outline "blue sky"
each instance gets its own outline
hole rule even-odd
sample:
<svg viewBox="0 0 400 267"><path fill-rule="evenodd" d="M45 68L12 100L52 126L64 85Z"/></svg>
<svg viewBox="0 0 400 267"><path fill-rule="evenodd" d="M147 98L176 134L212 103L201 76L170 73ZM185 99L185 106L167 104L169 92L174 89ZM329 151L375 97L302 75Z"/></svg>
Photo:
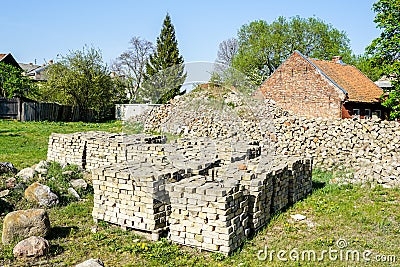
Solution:
<svg viewBox="0 0 400 267"><path fill-rule="evenodd" d="M332 1L314 0L297 0L261 1L249 0L245 1L223 0L180 1L176 0L150 1L116 0L112 1L96 0L80 0L58 1L44 0L38 1L28 0L23 1L7 0L1 1L2 11L0 17L1 32L0 43L0 53L11 52L17 61L25 63L36 61L40 65L46 60L55 59L58 53L64 55L71 50L81 49L86 43L102 50L105 62L109 63L127 48L131 37L140 36L154 43L160 32L162 21L168 11L175 27L180 50L186 62L203 61L215 61L219 42L235 36L241 25L261 19L271 22L279 16L291 17L297 15L304 17L316 16L338 29L346 32L351 41L351 47L356 54L363 53L364 49L379 33L373 20L375 15L371 9L375 0L336 0Z"/></svg>

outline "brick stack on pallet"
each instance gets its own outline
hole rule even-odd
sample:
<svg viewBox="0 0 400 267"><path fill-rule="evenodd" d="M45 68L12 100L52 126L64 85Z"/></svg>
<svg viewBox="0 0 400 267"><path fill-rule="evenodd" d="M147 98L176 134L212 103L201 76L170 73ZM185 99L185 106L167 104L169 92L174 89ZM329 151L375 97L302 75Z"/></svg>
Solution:
<svg viewBox="0 0 400 267"><path fill-rule="evenodd" d="M248 186L244 186L248 190L249 198L249 227L253 233L258 230L262 227L266 225L270 219L271 215L271 205L273 190L273 177L272 173L258 173L256 178L251 181Z"/></svg>
<svg viewBox="0 0 400 267"><path fill-rule="evenodd" d="M185 245L198 247L206 250L219 252L227 254L238 248L244 241L249 232L248 223L248 197L244 194L239 182L232 179L227 179L221 183L208 181L206 177L198 175L166 186L169 193L171 204L171 213L169 217L170 240Z"/></svg>
<svg viewBox="0 0 400 267"><path fill-rule="evenodd" d="M163 166L158 166L145 161L137 162L108 166L96 169L92 171L92 175L94 191L94 206L92 214L95 220L102 220L120 225L121 226L152 233L157 237L159 233L165 229L167 225L167 217L169 214L169 200L167 192L165 190L165 183L171 179L181 175L183 171L171 167Z"/></svg>

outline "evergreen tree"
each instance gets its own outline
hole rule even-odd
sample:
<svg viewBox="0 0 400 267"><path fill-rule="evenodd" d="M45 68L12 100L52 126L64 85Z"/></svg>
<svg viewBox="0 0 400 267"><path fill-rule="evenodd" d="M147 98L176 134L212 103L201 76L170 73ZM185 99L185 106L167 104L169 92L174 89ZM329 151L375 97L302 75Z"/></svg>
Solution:
<svg viewBox="0 0 400 267"><path fill-rule="evenodd" d="M165 104L171 99L180 94L180 88L186 78L186 73L184 73L183 58L179 53L178 44L176 39L174 26L172 25L170 16L167 14L164 20L162 29L160 34L156 41L156 49L152 55L150 55L146 68L146 81L143 87L145 87L147 98L153 102L160 104Z"/></svg>

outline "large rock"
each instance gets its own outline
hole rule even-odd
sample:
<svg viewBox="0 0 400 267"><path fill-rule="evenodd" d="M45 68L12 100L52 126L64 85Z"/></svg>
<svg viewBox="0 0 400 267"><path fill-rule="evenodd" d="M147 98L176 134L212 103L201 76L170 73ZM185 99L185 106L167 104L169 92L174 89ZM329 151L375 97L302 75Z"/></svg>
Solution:
<svg viewBox="0 0 400 267"><path fill-rule="evenodd" d="M8 162L0 162L0 174L7 173L11 173L15 174L17 173L17 169L14 167L12 163Z"/></svg>
<svg viewBox="0 0 400 267"><path fill-rule="evenodd" d="M13 251L14 257L19 258L34 258L38 257L43 256L49 251L50 246L49 242L45 239L41 237L36 236L32 236L19 242L14 248Z"/></svg>
<svg viewBox="0 0 400 267"><path fill-rule="evenodd" d="M36 172L33 168L27 167L29 168L25 168L18 172L16 176L21 178L25 181L27 181L31 180L34 176Z"/></svg>
<svg viewBox="0 0 400 267"><path fill-rule="evenodd" d="M16 211L9 213L5 216L3 224L2 239L3 244L8 244L14 240L34 236L46 236L50 229L50 223L49 218L47 212L43 209L31 209L29 210L24 210Z"/></svg>
<svg viewBox="0 0 400 267"><path fill-rule="evenodd" d="M104 263L99 259L91 259L87 260L81 263L76 265L76 267L104 267Z"/></svg>
<svg viewBox="0 0 400 267"><path fill-rule="evenodd" d="M48 186L36 182L32 184L25 190L25 198L30 201L38 203L41 206L49 207L52 206L57 205L59 202L58 196L52 192Z"/></svg>

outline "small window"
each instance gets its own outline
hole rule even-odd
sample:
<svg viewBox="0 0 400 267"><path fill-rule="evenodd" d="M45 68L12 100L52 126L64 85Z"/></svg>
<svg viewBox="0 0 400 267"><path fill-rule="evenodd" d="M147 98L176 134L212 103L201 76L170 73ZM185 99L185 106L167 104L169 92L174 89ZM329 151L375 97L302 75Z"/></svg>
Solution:
<svg viewBox="0 0 400 267"><path fill-rule="evenodd" d="M369 109L365 109L365 119L371 119L371 110Z"/></svg>
<svg viewBox="0 0 400 267"><path fill-rule="evenodd" d="M355 117L359 118L360 114L360 109L353 109L353 117Z"/></svg>
<svg viewBox="0 0 400 267"><path fill-rule="evenodd" d="M375 118L376 118L380 119L381 117L381 110L374 110L372 113L372 117Z"/></svg>

